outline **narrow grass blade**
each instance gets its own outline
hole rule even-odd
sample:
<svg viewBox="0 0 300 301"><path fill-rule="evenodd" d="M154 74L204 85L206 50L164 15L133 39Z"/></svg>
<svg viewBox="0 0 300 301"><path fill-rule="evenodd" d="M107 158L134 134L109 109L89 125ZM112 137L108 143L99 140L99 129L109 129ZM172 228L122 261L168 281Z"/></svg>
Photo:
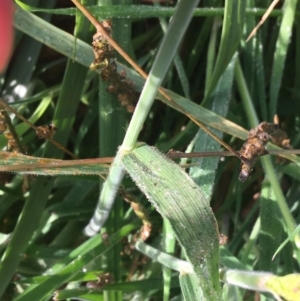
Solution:
<svg viewBox="0 0 300 301"><path fill-rule="evenodd" d="M21 31L27 34L42 43L58 51L73 60L79 62L86 67L90 66L90 65L94 58L93 56L92 47L78 38L75 43L75 37L68 33L61 30L33 14L23 10L20 7L16 6L14 16L14 26ZM74 46L76 48L74 51Z"/></svg>
<svg viewBox="0 0 300 301"><path fill-rule="evenodd" d="M225 8L223 22L223 27L221 39L221 43L217 59L212 77L209 86L207 90L206 97L208 97L211 93L215 87L220 77L223 73L230 61L233 55L236 51L239 45L242 36L244 19L246 6L246 2L242 0L229 0L225 2ZM203 101L206 102L207 98Z"/></svg>
<svg viewBox="0 0 300 301"><path fill-rule="evenodd" d="M290 43L289 42L292 34L293 26L295 15L296 10L297 0L291 0L289 1L285 1L283 9L284 11L282 21L280 27L279 33L276 44L276 50L274 54L274 58L271 78L270 89L270 98L269 113L271 119L277 112L277 101L281 84L288 48Z"/></svg>
<svg viewBox="0 0 300 301"><path fill-rule="evenodd" d="M189 99L190 99L190 91L188 78L182 61L179 55L177 53L174 58L174 64L176 68L177 73L184 93L184 96ZM167 28L168 24L165 18L159 18L160 25L164 34L167 32ZM162 8L164 7L160 6L158 2L156 4L154 1L154 6Z"/></svg>
<svg viewBox="0 0 300 301"><path fill-rule="evenodd" d="M287 239L286 238L282 244L280 244L280 245L274 254L272 258L273 261L274 259L277 255L284 247L289 241L293 241L295 235L299 233L300 231L300 225L298 225L293 232L289 235ZM299 241L298 243L298 248L299 246Z"/></svg>
<svg viewBox="0 0 300 301"><path fill-rule="evenodd" d="M264 41L262 37L263 36L261 31L257 31L259 32L249 41L242 44L242 49L247 55L243 56L243 62L244 72L246 80L249 84L249 90L253 100L256 107L260 108L260 115L263 120L267 121L268 119L266 97L265 65L263 61L264 49ZM256 25L257 21L254 15L247 15L245 19L245 27L244 31L247 33L251 32ZM251 6L252 8L256 8L256 2L253 0L247 2L247 7Z"/></svg>
<svg viewBox="0 0 300 301"><path fill-rule="evenodd" d="M99 134L99 157L115 156L116 151L124 138L125 133L124 129L128 123L128 113L125 108L118 99L118 95L107 92L110 85L110 82L104 82L100 76L99 81L98 106L99 110L99 120L98 124ZM124 273L120 267L122 248L122 244L118 243L113 249L102 256L101 261L101 266L106 270L110 272L115 282L120 282ZM131 40L131 19L113 19L113 25L112 36L117 43L121 46L124 51L129 52ZM106 224L102 229L102 233L114 233L117 229L121 227L124 221L120 217L124 215L123 210L123 200L117 195L117 199ZM121 291L105 291L104 294L108 300L120 301L124 300L123 296ZM114 1L98 0L98 6L111 8L113 3L126 4L130 4L131 0ZM101 192L104 180L100 179L99 184L99 191ZM116 55L117 60L124 63L124 59ZM100 201L101 195L98 196Z"/></svg>
<svg viewBox="0 0 300 301"><path fill-rule="evenodd" d="M144 242L140 240L135 244L135 248L139 251L151 258L153 261L157 261L163 265L169 268L177 271L184 274L191 274L195 271L193 271L193 267L190 263L176 258L168 254L158 250L144 243Z"/></svg>

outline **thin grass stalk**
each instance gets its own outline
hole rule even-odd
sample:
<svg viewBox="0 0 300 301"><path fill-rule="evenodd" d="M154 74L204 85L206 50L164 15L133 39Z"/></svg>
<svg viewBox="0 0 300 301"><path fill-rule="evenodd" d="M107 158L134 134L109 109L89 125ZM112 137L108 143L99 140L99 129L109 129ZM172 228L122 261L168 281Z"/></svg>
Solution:
<svg viewBox="0 0 300 301"><path fill-rule="evenodd" d="M261 224L260 218L258 218L255 222L253 226L252 225L252 230L250 234L249 239L245 245L244 246L242 255L240 260L242 264L244 264L246 267L248 263L249 265L249 257L254 248L258 238Z"/></svg>
<svg viewBox="0 0 300 301"><path fill-rule="evenodd" d="M186 29L192 17L193 10L200 0L182 0L177 4L175 13L169 26L168 32L165 35L147 80L144 87L127 131L122 145L119 152L129 151L134 148L139 134L150 110L158 90L165 75L174 57ZM121 166L118 166L118 159L113 164L112 168L101 192L100 201L93 217L90 223L85 230L85 234L97 233L106 220L113 203L116 194L123 177L124 172Z"/></svg>
<svg viewBox="0 0 300 301"><path fill-rule="evenodd" d="M124 137L127 119L125 107L122 107L117 95L115 94L108 93L107 90L109 83L105 82L99 76L99 92L98 96L99 118L99 157L115 156L118 146L121 144ZM104 270L111 273L115 282L120 282L122 279L122 274L121 257L122 245L121 243L117 243L110 252L105 253L101 258L101 263ZM125 19L113 19L112 34L113 39L128 53L131 39L131 20ZM101 234L105 233L109 235L115 232L122 227L123 222L123 200L117 196L117 201L113 207L110 215L105 226L101 230ZM122 291L105 291L104 294L108 300L121 301L123 300L123 295ZM100 0L97 3L102 7L110 7L114 4L131 4L131 0L122 1ZM104 180L100 179L100 191L101 192ZM124 62L123 58L117 56L118 61Z"/></svg>
<svg viewBox="0 0 300 301"><path fill-rule="evenodd" d="M166 253L160 251L148 245L141 240L140 240L134 245L137 250L151 258L154 261L156 261L167 267L177 271L184 274L185 273L193 273L194 271L193 267L191 263L187 261L181 260L170 255Z"/></svg>
<svg viewBox="0 0 300 301"><path fill-rule="evenodd" d="M87 7L90 12L96 16L103 19L108 18L126 18L130 16L135 19L143 19L156 17L173 17L176 8L170 7L166 7L162 10L155 7L147 6L141 7L141 5L117 5L112 8L113 9L109 8L92 6L93 7ZM16 3L25 9L31 12L45 12L53 14L62 15L75 15L76 13L74 8L53 9L45 9L39 8L32 6L27 5L22 2L15 0ZM204 8L198 8L194 9L193 16L196 17L209 17L224 16L224 8L218 7L206 7ZM252 16L262 17L266 12L266 8L251 7L247 7L245 13ZM282 17L283 13L282 9L275 9L270 13L269 17ZM300 16L300 10L295 10L296 16Z"/></svg>
<svg viewBox="0 0 300 301"><path fill-rule="evenodd" d="M208 46L207 55L207 64L205 82L205 97L207 94L208 90L212 77L214 68L216 61L216 45L217 41L218 27L219 20L216 16L216 18L214 18Z"/></svg>
<svg viewBox="0 0 300 301"><path fill-rule="evenodd" d="M177 73L182 87L184 95L187 99L190 99L190 91L189 82L183 63L177 52L174 58L174 64L176 68ZM160 25L164 33L165 34L166 34L168 26L168 24L165 18L159 18ZM161 7L160 6L159 2L154 2L154 6L159 7Z"/></svg>
<svg viewBox="0 0 300 301"><path fill-rule="evenodd" d="M118 191L119 186L124 176L125 172L123 168L120 163L120 157L119 152L113 162L109 174L103 186L99 200L98 205L90 222L84 231L84 234L88 236L92 236L96 234L102 227L105 222L108 218L111 208L113 204Z"/></svg>

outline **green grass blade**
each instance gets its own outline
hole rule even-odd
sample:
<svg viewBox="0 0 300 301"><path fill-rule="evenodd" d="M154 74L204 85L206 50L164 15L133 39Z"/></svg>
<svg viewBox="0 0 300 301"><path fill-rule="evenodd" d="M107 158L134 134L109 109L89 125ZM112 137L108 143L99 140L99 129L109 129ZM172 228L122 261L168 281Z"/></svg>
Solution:
<svg viewBox="0 0 300 301"><path fill-rule="evenodd" d="M274 55L273 67L272 70L270 88L270 97L269 112L271 120L277 112L277 102L283 74L287 52L292 33L293 26L295 15L296 10L297 0L291 0L289 1L285 1L284 6L284 11L282 21L280 27L279 33L276 44L276 49Z"/></svg>
<svg viewBox="0 0 300 301"><path fill-rule="evenodd" d="M188 78L184 68L183 62L178 54L176 54L174 58L174 63L184 94L185 97L189 99L190 99L189 84ZM167 31L168 24L165 18L159 18L160 25L165 35ZM158 7L162 7L159 4L154 2L154 5Z"/></svg>
<svg viewBox="0 0 300 301"><path fill-rule="evenodd" d="M294 236L300 232L300 225L298 225L295 229L288 237L284 242L282 242L272 257L273 260L277 255L286 245L289 241L293 241Z"/></svg>
<svg viewBox="0 0 300 301"><path fill-rule="evenodd" d="M90 46L81 40L79 36L77 40L73 35L72 35L61 30L40 18L32 14L21 9L20 7L16 6L15 10L14 19L14 26L21 31L31 36L36 40L58 51L73 60L78 62L87 67L90 65L94 58L91 46Z"/></svg>
<svg viewBox="0 0 300 301"><path fill-rule="evenodd" d="M206 97L208 97L215 87L220 77L223 73L230 61L233 55L237 49L239 45L242 36L245 11L246 6L246 2L242 0L229 0L225 2L225 7L223 23L223 27L221 39L221 43L217 59L212 77L207 90ZM208 101L206 98L204 102Z"/></svg>
<svg viewBox="0 0 300 301"><path fill-rule="evenodd" d="M169 268L177 271L181 273L193 273L193 267L190 263L176 258L166 253L160 251L146 244L141 240L140 240L135 244L135 248L139 251L151 258L152 260L157 261L163 265Z"/></svg>
<svg viewBox="0 0 300 301"><path fill-rule="evenodd" d="M218 271L219 251L219 241L216 221L207 201L204 197L201 191L189 177L177 166L162 156L152 148L144 145L134 149L132 152L123 155L122 159L122 163L130 175L149 200L163 217L169 220L176 235L178 240L183 248L187 258L193 265L204 295L207 300L220 300L220 288Z"/></svg>
<svg viewBox="0 0 300 301"><path fill-rule="evenodd" d="M29 156L7 152L0 152L0 171L7 172L17 172L23 174L31 174L48 176L63 175L68 175L87 174L87 175L107 173L108 171L108 166L102 165L101 164L95 166L95 162L97 162L97 159L86 160L80 160L76 161L68 160L63 160L49 159Z"/></svg>
<svg viewBox="0 0 300 301"><path fill-rule="evenodd" d="M127 117L128 113L125 108L118 99L118 95L114 94L108 93L109 82L105 82L99 77L99 92L98 96L99 118L99 157L115 156L116 151L121 144L125 134L124 129L127 125L128 122ZM103 255L100 262L106 271L110 272L115 282L120 282L122 279L122 272L123 268L120 264L121 260L122 244L118 243L111 251ZM112 36L117 43L121 46L123 50L129 53L131 38L131 19L113 19L113 25ZM120 217L124 215L123 210L123 200L117 195L117 199L106 224L102 229L102 233L113 233L122 226L123 221ZM105 291L104 293L107 300L122 301L123 299L122 291ZM102 7L110 7L114 4L130 4L132 0L120 1L112 1L102 0L97 3ZM104 181L100 180L99 190L101 191ZM116 55L118 61L124 62L124 59ZM100 194L99 199L100 201L101 196Z"/></svg>

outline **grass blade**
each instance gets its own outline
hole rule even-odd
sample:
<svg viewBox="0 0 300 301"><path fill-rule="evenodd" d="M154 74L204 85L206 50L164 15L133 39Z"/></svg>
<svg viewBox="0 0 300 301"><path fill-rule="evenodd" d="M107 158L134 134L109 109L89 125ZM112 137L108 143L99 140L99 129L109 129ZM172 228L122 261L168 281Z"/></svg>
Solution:
<svg viewBox="0 0 300 301"><path fill-rule="evenodd" d="M123 155L122 159L122 163L130 175L149 200L163 217L169 220L176 235L178 240L183 248L188 260L192 263L205 297L208 300L220 300L220 288L218 271L219 251L219 239L216 221L207 201L200 190L190 178L177 166L174 163L167 160L152 148L144 145L136 148L131 152Z"/></svg>
<svg viewBox="0 0 300 301"><path fill-rule="evenodd" d="M283 74L287 52L292 33L293 26L295 14L296 10L297 0L292 0L290 1L285 1L284 6L284 11L282 21L280 27L279 34L276 43L276 49L274 54L274 58L271 78L270 89L270 97L269 114L271 120L277 112L277 102Z"/></svg>
<svg viewBox="0 0 300 301"><path fill-rule="evenodd" d="M207 89L206 98L203 103L207 102L207 98L211 93L215 87L220 77L223 73L230 61L233 55L239 46L243 31L243 27L245 11L246 7L246 2L241 0L229 0L225 2L225 7L223 23L223 27L221 39L221 43L217 59L212 77L210 81L209 88Z"/></svg>

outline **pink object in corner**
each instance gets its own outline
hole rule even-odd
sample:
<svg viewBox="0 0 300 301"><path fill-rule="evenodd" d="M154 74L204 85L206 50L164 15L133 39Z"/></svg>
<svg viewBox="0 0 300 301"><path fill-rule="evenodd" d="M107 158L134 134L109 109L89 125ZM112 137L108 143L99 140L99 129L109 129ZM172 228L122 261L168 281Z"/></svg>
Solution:
<svg viewBox="0 0 300 301"><path fill-rule="evenodd" d="M11 0L0 0L0 73L4 71L9 61L12 50L13 42L13 1Z"/></svg>

